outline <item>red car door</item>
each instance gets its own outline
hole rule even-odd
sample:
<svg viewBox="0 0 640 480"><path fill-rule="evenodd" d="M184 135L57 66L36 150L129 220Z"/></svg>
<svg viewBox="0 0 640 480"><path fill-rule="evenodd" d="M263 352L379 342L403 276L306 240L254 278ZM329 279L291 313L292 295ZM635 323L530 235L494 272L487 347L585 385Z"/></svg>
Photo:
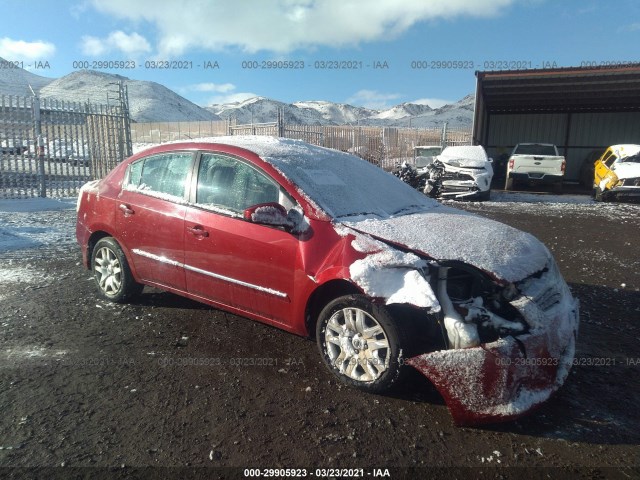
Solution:
<svg viewBox="0 0 640 480"><path fill-rule="evenodd" d="M185 186L189 184L193 162L193 155L190 151L149 156L131 164L116 206L116 226L120 243L129 251L136 274L140 280L183 291L187 290L183 264L184 258L184 246Z"/></svg>
<svg viewBox="0 0 640 480"><path fill-rule="evenodd" d="M199 164L195 203L187 207L185 218L185 263L187 290L193 294L227 306L258 315L280 324L290 324L298 241L296 237L282 229L256 224L243 220L242 211L249 206L272 201L286 204L292 202L273 180L250 164L222 154L203 153Z"/></svg>

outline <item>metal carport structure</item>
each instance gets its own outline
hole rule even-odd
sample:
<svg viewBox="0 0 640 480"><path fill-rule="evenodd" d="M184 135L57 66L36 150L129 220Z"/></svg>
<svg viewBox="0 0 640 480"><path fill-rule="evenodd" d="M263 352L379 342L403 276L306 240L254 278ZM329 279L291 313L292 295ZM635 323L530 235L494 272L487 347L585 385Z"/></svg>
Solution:
<svg viewBox="0 0 640 480"><path fill-rule="evenodd" d="M595 151L617 143L640 143L640 63L608 66L499 71L477 71L476 99L473 130L473 143L483 145L494 159L504 158L518 142L555 143L567 160L566 180L577 180L583 162Z"/></svg>

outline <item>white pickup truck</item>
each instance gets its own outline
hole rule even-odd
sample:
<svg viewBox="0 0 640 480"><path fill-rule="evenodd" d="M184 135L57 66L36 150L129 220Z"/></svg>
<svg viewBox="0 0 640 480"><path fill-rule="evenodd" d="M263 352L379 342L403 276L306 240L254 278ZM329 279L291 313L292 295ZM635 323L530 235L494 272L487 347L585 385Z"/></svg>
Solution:
<svg viewBox="0 0 640 480"><path fill-rule="evenodd" d="M553 186L554 191L561 191L566 165L565 157L559 155L556 146L552 144L530 143L519 143L514 149L508 161L506 175L505 190L511 190L516 182L526 183L530 185L541 184Z"/></svg>

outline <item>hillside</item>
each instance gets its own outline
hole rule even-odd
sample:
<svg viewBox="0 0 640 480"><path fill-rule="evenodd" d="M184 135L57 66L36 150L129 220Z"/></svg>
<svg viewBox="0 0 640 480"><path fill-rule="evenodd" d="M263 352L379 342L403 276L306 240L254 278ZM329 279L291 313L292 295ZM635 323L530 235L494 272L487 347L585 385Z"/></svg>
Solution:
<svg viewBox="0 0 640 480"><path fill-rule="evenodd" d="M40 90L42 98L48 97L62 100L87 102L103 104L116 98L117 87L115 84L122 80L128 89L130 113L133 120L137 122L182 121L215 120L220 119L205 109L200 107L162 85L155 82L134 80L119 75L87 70L82 70L71 73L52 82Z"/></svg>
<svg viewBox="0 0 640 480"><path fill-rule="evenodd" d="M446 122L452 127L469 127L472 123L475 95L470 95L457 102L435 109L426 105L405 103L380 111L344 104L321 101L306 101L289 104L262 97L256 97L240 102L210 106L206 109L222 118L235 118L239 124L274 122L277 118L278 109L283 108L286 123L314 125L339 125L352 124L399 127L439 127Z"/></svg>
<svg viewBox="0 0 640 480"><path fill-rule="evenodd" d="M36 92L48 84L54 81L53 79L37 75L21 68L0 68L0 95L17 95L21 96L32 95L28 85L31 85ZM0 58L0 62L4 65L8 65L4 59Z"/></svg>

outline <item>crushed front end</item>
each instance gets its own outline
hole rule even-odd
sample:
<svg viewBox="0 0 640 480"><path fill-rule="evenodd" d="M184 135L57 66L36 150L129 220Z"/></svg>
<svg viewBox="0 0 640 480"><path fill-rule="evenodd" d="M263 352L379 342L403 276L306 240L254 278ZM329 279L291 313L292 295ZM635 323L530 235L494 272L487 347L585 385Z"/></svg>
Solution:
<svg viewBox="0 0 640 480"><path fill-rule="evenodd" d="M496 282L479 270L459 262L439 262L435 289L442 309L438 315L448 349L422 354L409 359L407 363L421 372L435 385L445 400L457 425L474 425L515 419L542 404L564 383L573 362L578 328L579 304L572 296L554 261L550 258L545 268L521 281L512 283Z"/></svg>
<svg viewBox="0 0 640 480"><path fill-rule="evenodd" d="M454 165L436 160L431 164L426 167L426 178L423 192L431 197L436 198L473 199L480 197L487 194L490 188L490 184L493 173L489 171L486 167L475 167Z"/></svg>

